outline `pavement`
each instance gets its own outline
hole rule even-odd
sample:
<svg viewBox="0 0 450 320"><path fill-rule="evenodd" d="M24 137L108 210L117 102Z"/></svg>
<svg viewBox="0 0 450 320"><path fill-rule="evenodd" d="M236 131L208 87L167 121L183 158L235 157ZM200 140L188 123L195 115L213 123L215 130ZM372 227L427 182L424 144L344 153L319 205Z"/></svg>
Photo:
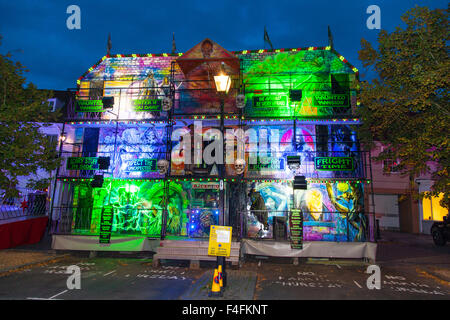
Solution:
<svg viewBox="0 0 450 320"><path fill-rule="evenodd" d="M362 299L366 300L425 299L450 299L450 245L443 247L435 247L430 236L406 234L394 232L383 232L378 245L376 265L380 268L380 289L369 288L368 281L370 276L367 272L368 264L359 260L338 260L304 259L297 265L292 264L291 259L246 256L240 268L227 266L227 285L221 298L208 298L215 264L210 262L201 262L200 269L190 269L188 262L178 261L163 261L160 267L152 267L152 253L142 253L135 255L100 253L95 257L90 257L88 252L78 252L62 253L51 250L51 239L47 235L39 244L0 251L0 300L54 300L58 299L77 300L107 299L120 300L146 299L151 300L295 300ZM81 290L68 289L69 276L68 269L71 265L81 268Z"/></svg>

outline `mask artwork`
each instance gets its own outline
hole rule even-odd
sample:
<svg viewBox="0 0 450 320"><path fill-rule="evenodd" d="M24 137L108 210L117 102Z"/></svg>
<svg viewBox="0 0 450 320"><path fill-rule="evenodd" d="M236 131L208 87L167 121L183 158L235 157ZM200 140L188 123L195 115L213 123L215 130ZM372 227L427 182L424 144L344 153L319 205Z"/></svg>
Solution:
<svg viewBox="0 0 450 320"><path fill-rule="evenodd" d="M236 106L239 108L244 108L245 104L245 95L243 94L239 94L238 96L237 94L236 101Z"/></svg>
<svg viewBox="0 0 450 320"><path fill-rule="evenodd" d="M165 97L162 102L162 110L165 111L169 111L172 107L172 99L168 98L170 97Z"/></svg>
<svg viewBox="0 0 450 320"><path fill-rule="evenodd" d="M244 159L237 159L235 162L235 168L236 174L240 174L244 173L246 163Z"/></svg>
<svg viewBox="0 0 450 320"><path fill-rule="evenodd" d="M167 173L169 165L169 163L168 161L164 159L159 159L157 163L157 169L159 173L159 174L164 175Z"/></svg>

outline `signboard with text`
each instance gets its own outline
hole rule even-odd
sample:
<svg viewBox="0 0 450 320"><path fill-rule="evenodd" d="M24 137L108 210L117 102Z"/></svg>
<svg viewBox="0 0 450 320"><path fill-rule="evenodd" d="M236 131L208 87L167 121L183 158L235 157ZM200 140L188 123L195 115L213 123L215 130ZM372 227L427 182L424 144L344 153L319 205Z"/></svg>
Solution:
<svg viewBox="0 0 450 320"><path fill-rule="evenodd" d="M350 171L354 170L354 162L352 157L315 157L314 160L315 170L324 171Z"/></svg>
<svg viewBox="0 0 450 320"><path fill-rule="evenodd" d="M258 157L257 163L253 164L249 163L248 166L248 170L255 171L261 171L276 170L276 171L285 169L285 160L284 158L264 157Z"/></svg>
<svg viewBox="0 0 450 320"><path fill-rule="evenodd" d="M290 227L290 232L291 248L294 249L302 249L303 247L303 214L301 210L293 209L291 212L289 219Z"/></svg>
<svg viewBox="0 0 450 320"><path fill-rule="evenodd" d="M134 111L161 111L162 107L161 99L135 99L137 100L132 100L132 105L134 109Z"/></svg>
<svg viewBox="0 0 450 320"><path fill-rule="evenodd" d="M326 93L322 93L320 94L315 94L313 97L313 106L316 107L348 107L349 105L349 98L348 94L336 94Z"/></svg>
<svg viewBox="0 0 450 320"><path fill-rule="evenodd" d="M98 158L96 157L69 157L68 159L67 157L67 162L66 166L67 170L98 170Z"/></svg>
<svg viewBox="0 0 450 320"><path fill-rule="evenodd" d="M288 97L285 95L277 95L274 94L270 95L254 95L251 110L245 110L250 116L263 117L281 117L292 116L292 111L288 103Z"/></svg>
<svg viewBox="0 0 450 320"><path fill-rule="evenodd" d="M211 225L210 228L209 244L208 249L208 255L215 256L222 256L229 257L231 252L232 227L227 226L223 226Z"/></svg>
<svg viewBox="0 0 450 320"><path fill-rule="evenodd" d="M109 244L111 236L113 220L114 216L114 208L111 206L105 206L102 210L100 226L99 241L100 244Z"/></svg>
<svg viewBox="0 0 450 320"><path fill-rule="evenodd" d="M102 100L78 100L76 104L76 108L75 112L103 112L103 105Z"/></svg>
<svg viewBox="0 0 450 320"><path fill-rule="evenodd" d="M130 172L153 172L157 170L157 159L145 158L141 159L137 159L129 160L126 163L126 169L123 171Z"/></svg>

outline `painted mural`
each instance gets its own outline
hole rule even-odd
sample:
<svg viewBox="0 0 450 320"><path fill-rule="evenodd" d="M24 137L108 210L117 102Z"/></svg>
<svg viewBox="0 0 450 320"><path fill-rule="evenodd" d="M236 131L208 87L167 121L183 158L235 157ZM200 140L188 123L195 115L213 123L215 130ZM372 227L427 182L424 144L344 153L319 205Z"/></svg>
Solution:
<svg viewBox="0 0 450 320"><path fill-rule="evenodd" d="M282 183L268 182L266 183L256 183L251 185L248 196L249 200L246 222L246 236L253 238L273 238L273 220L275 216L284 217L288 222L288 213L293 203L302 210L304 219L303 226L304 241L366 241L367 223L363 206L363 187L361 183L345 182L339 182L322 184L314 183L308 185L308 190L295 190L294 197L291 183Z"/></svg>
<svg viewBox="0 0 450 320"><path fill-rule="evenodd" d="M167 139L165 127L151 126L119 126L115 135L116 127L105 127L101 128L99 136L98 156L109 156L112 160L112 169L109 170L114 178L150 178L161 177L157 170L156 163L158 159L165 159L166 155L166 141Z"/></svg>
<svg viewBox="0 0 450 320"><path fill-rule="evenodd" d="M112 232L116 234L143 234L156 237L160 237L164 207L164 182L135 180L137 181L106 180L102 188L92 188L87 184L79 184L74 187L74 206L76 206L72 227L74 233L98 234L102 208L107 205L112 205L114 209L114 216ZM170 183L168 188L167 221L166 233L176 235L186 235L188 219L187 210L190 200L188 194L185 190L189 190L189 187L180 183Z"/></svg>
<svg viewBox="0 0 450 320"><path fill-rule="evenodd" d="M352 79L352 70L333 53L327 50L305 50L297 52L288 52L253 54L242 55L244 70L244 83L247 100L245 111L246 116L280 118L300 116L329 117L346 112L350 109L352 98L355 94L354 90L349 90ZM290 90L301 90L300 97L295 100L290 94Z"/></svg>

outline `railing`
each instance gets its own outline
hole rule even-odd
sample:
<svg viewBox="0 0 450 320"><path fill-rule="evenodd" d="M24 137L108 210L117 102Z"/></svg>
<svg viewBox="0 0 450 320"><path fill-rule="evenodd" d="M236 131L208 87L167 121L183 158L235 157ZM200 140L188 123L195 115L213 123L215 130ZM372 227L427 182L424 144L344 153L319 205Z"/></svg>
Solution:
<svg viewBox="0 0 450 320"><path fill-rule="evenodd" d="M86 235L99 235L101 221L102 207L61 206L53 207L53 222L51 227L52 233L57 234ZM123 206L121 207L114 206L114 217L112 229L112 234L119 235L142 235L159 238L161 233L163 209L141 209L134 207ZM170 216L168 220L168 228L171 230L178 227L181 229L182 223L181 214L178 220L176 217Z"/></svg>
<svg viewBox="0 0 450 320"><path fill-rule="evenodd" d="M32 190L26 189L21 191L22 196L17 198L4 198L0 204L0 220L5 220L26 217L45 216L48 208L47 193L37 193Z"/></svg>

